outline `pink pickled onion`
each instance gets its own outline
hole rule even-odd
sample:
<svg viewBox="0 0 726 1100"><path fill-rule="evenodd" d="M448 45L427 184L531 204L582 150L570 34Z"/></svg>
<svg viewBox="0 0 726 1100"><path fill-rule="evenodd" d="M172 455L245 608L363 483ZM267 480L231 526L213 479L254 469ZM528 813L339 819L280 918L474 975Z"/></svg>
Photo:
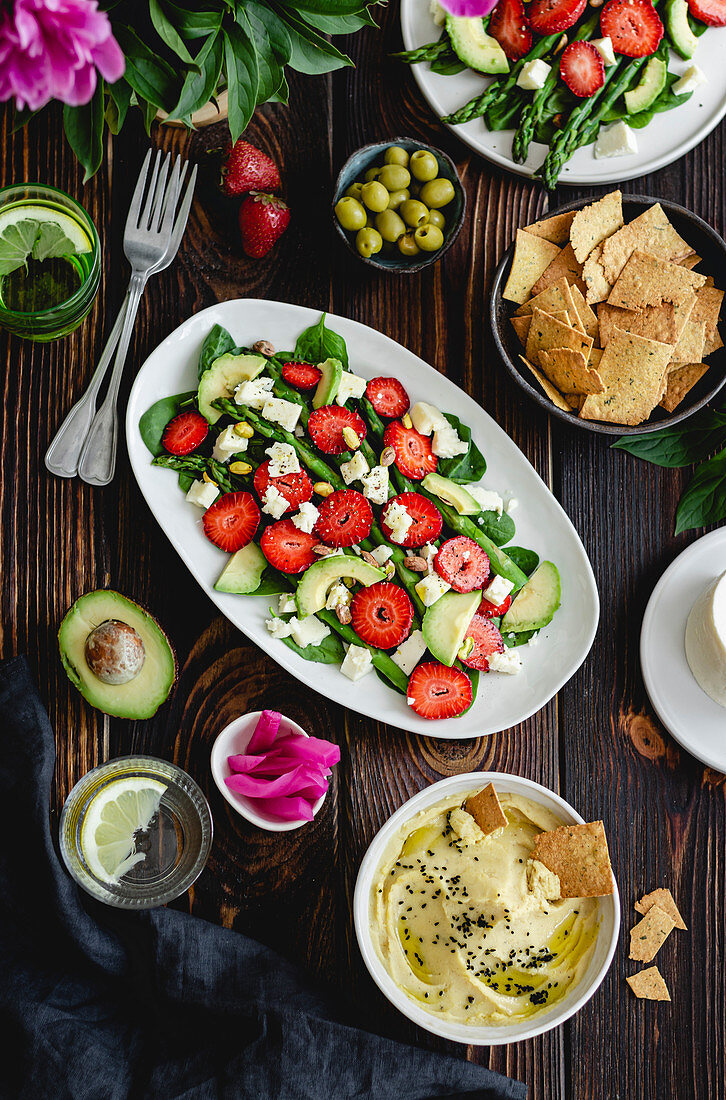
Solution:
<svg viewBox="0 0 726 1100"><path fill-rule="evenodd" d="M313 808L307 800L299 796L262 799L251 799L256 809L283 820L296 820L313 821Z"/></svg>
<svg viewBox="0 0 726 1100"><path fill-rule="evenodd" d="M497 0L439 0L443 8L450 14L457 17L482 17L490 13L497 4Z"/></svg>
<svg viewBox="0 0 726 1100"><path fill-rule="evenodd" d="M269 750L275 741L278 733L282 716L278 711L263 710L247 747L247 752L253 754Z"/></svg>

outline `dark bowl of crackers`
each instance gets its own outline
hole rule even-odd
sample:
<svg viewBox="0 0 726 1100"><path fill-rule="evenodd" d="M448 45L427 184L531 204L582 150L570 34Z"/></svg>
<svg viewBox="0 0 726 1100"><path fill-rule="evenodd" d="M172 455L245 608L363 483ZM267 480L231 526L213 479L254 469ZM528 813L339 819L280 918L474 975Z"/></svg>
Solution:
<svg viewBox="0 0 726 1100"><path fill-rule="evenodd" d="M538 404L561 419L591 431L616 435L639 435L674 425L704 407L726 383L726 352L717 327L724 294L717 285L726 269L726 243L706 222L676 203L614 191L597 200L580 199L564 206L521 230L496 271L490 302L490 319L496 346L513 380Z"/></svg>

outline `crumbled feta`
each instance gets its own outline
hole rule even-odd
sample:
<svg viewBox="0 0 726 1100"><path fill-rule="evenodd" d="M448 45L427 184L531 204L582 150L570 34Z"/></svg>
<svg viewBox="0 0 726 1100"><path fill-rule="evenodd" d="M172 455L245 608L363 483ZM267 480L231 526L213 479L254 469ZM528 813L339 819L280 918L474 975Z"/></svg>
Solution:
<svg viewBox="0 0 726 1100"><path fill-rule="evenodd" d="M297 609L295 598L292 594L286 593L281 593L278 597L278 615L295 613Z"/></svg>
<svg viewBox="0 0 726 1100"><path fill-rule="evenodd" d="M439 0L430 0L429 11L436 26L443 26L446 20L447 11L439 2Z"/></svg>
<svg viewBox="0 0 726 1100"><path fill-rule="evenodd" d="M500 672L508 674L515 674L519 672L521 668L521 659L516 650L511 649L501 653L495 653L488 657L488 666L490 672Z"/></svg>
<svg viewBox="0 0 726 1100"><path fill-rule="evenodd" d="M536 646L539 642L540 636L539 632L535 632L531 637L527 643L526 643L528 647L532 647Z"/></svg>
<svg viewBox="0 0 726 1100"><path fill-rule="evenodd" d="M383 518L391 533L391 541L398 543L403 542L413 522L413 518L408 512L405 506L394 500L388 505L383 514Z"/></svg>
<svg viewBox="0 0 726 1100"><path fill-rule="evenodd" d="M216 461L224 463L228 462L233 455L239 453L243 452L247 449L248 439L240 436L234 432L234 426L230 425L221 432L217 438L214 445L212 456Z"/></svg>
<svg viewBox="0 0 726 1100"><path fill-rule="evenodd" d="M383 505L388 500L389 484L389 471L387 467L379 465L374 467L361 478L363 485L363 495L374 504Z"/></svg>
<svg viewBox="0 0 726 1100"><path fill-rule="evenodd" d="M311 645L315 646L320 644L330 633L330 629L314 615L310 615L299 621L294 615L289 621L292 636L297 645L303 648Z"/></svg>
<svg viewBox="0 0 726 1100"><path fill-rule="evenodd" d="M329 588L326 598L325 610L335 611L346 608L350 605L352 598L351 593L342 581L338 581Z"/></svg>
<svg viewBox="0 0 726 1100"><path fill-rule="evenodd" d="M532 91L538 90L542 88L551 70L551 66L539 58L525 63L522 67L516 81L517 86L525 90Z"/></svg>
<svg viewBox="0 0 726 1100"><path fill-rule="evenodd" d="M505 510L508 515L511 515L519 506L518 498L513 497L509 497L505 504Z"/></svg>
<svg viewBox="0 0 726 1100"><path fill-rule="evenodd" d="M707 82L707 78L698 65L692 63L687 68L679 80L674 83L672 87L672 92L676 95L683 95L688 94L694 91L696 87Z"/></svg>
<svg viewBox="0 0 726 1100"><path fill-rule="evenodd" d="M416 629L409 636L398 648L392 656L392 660L401 668L405 675L409 676L425 652L427 647L423 637L423 631Z"/></svg>
<svg viewBox="0 0 726 1100"><path fill-rule="evenodd" d="M294 433L295 437L300 439L304 438L305 434L305 430L302 425L303 424L298 423L294 429Z"/></svg>
<svg viewBox="0 0 726 1100"><path fill-rule="evenodd" d="M288 431L293 432L299 418L302 408L299 404L282 399L268 396L262 408L262 416L268 420L278 424Z"/></svg>
<svg viewBox="0 0 726 1100"><path fill-rule="evenodd" d="M513 582L499 575L496 575L486 589L483 590L483 598L485 599L496 607L502 604L512 590L514 586Z"/></svg>
<svg viewBox="0 0 726 1100"><path fill-rule="evenodd" d="M351 644L349 647L345 658L341 665L340 671L352 681L357 681L367 674L372 669L372 657L370 652L367 648Z"/></svg>
<svg viewBox="0 0 726 1100"><path fill-rule="evenodd" d="M363 396L367 384L365 379L352 373L343 370L335 400L338 405L343 406L351 398L359 399Z"/></svg>
<svg viewBox="0 0 726 1100"><path fill-rule="evenodd" d="M262 497L262 511L269 515L276 520L280 518L287 511L290 502L275 486L269 485Z"/></svg>
<svg viewBox="0 0 726 1100"><path fill-rule="evenodd" d="M186 500L206 510L215 502L219 494L219 488L211 482L200 480L194 480L186 495Z"/></svg>
<svg viewBox="0 0 726 1100"><path fill-rule="evenodd" d="M421 434L429 436L436 430L450 426L443 414L438 408L426 402L416 402L409 411L414 428Z"/></svg>
<svg viewBox="0 0 726 1100"><path fill-rule="evenodd" d="M594 156L600 159L634 154L638 152L638 146L634 131L622 120L607 126L601 126L598 135L594 149Z"/></svg>
<svg viewBox="0 0 726 1100"><path fill-rule="evenodd" d="M480 504L482 511L495 511L500 517L504 509L504 503L502 498L498 492L477 486L466 486L467 492Z"/></svg>
<svg viewBox="0 0 726 1100"><path fill-rule="evenodd" d="M439 457L444 458L452 458L462 454L466 454L469 448L469 444L465 441L461 440L456 430L447 423L447 426L438 428L434 431L432 446L433 453Z"/></svg>
<svg viewBox="0 0 726 1100"><path fill-rule="evenodd" d="M378 545L371 551L371 555L382 568L393 554L394 550L390 547L385 545Z"/></svg>
<svg viewBox="0 0 726 1100"><path fill-rule="evenodd" d="M434 560L439 549L432 543L428 543L419 550L419 556L423 558L426 562L426 575L428 576L432 574L434 570Z"/></svg>
<svg viewBox="0 0 726 1100"><path fill-rule="evenodd" d="M268 472L269 476L274 478L300 472L300 464L295 448L286 443L274 442L265 452L269 457L269 463Z"/></svg>
<svg viewBox="0 0 726 1100"><path fill-rule="evenodd" d="M360 479L369 472L370 468L366 459L359 449L350 460L341 464L340 471L347 486L355 480Z"/></svg>
<svg viewBox="0 0 726 1100"><path fill-rule="evenodd" d="M266 626L271 635L276 638L281 639L288 637L292 634L291 620L288 622L276 616L266 621Z"/></svg>
<svg viewBox="0 0 726 1100"><path fill-rule="evenodd" d="M425 607L429 607L433 604L450 589L451 586L436 574L434 573L418 581L415 586L415 590L421 599Z"/></svg>
<svg viewBox="0 0 726 1100"><path fill-rule="evenodd" d="M262 376L253 380L247 381L236 387L234 397L235 403L245 405L254 410L260 411L269 398L274 382L272 377Z"/></svg>
<svg viewBox="0 0 726 1100"><path fill-rule="evenodd" d="M293 524L301 531L305 533L312 533L313 528L318 519L319 511L317 507L308 501L300 504L298 513L292 517Z"/></svg>
<svg viewBox="0 0 726 1100"><path fill-rule="evenodd" d="M591 45L595 47L602 59L605 67L615 64L616 59L611 38L607 36L597 39L591 40Z"/></svg>

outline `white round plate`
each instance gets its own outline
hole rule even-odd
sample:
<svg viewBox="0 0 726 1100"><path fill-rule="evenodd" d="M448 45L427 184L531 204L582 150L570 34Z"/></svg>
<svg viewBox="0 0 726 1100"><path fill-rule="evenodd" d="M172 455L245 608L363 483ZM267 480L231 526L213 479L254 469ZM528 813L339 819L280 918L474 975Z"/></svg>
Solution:
<svg viewBox="0 0 726 1100"><path fill-rule="evenodd" d="M560 182L571 185L595 185L620 182L656 171L687 153L707 136L726 114L726 66L723 62L726 45L726 29L709 28L699 40L695 60L707 77L707 82L697 88L691 98L681 107L656 115L646 127L635 130L639 151L632 155L595 160L592 145L578 150L560 173ZM411 66L414 77L424 97L439 119L450 114L481 93L489 79L469 69L453 77L434 74L427 63ZM516 164L511 157L512 130L490 133L480 117L463 125L450 127L454 133L480 155L500 166L520 175L531 177L547 154L547 146L533 143L528 160L523 164ZM409 50L437 40L441 32L430 15L428 0L401 0L401 21L404 49ZM690 65L671 52L670 70L680 74Z"/></svg>
<svg viewBox="0 0 726 1100"><path fill-rule="evenodd" d="M705 589L726 570L726 527L722 527L698 540L679 555L657 583L646 608L641 632L640 655L644 683L653 707L662 723L675 739L695 757L720 772L726 772L726 709L720 706L703 691L692 674L685 653L685 628L692 606Z"/></svg>

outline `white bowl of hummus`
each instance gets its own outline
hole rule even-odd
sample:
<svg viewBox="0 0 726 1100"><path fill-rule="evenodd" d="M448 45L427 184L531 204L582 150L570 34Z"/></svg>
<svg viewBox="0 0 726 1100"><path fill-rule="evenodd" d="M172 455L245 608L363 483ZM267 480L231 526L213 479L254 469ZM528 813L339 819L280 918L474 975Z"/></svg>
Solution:
<svg viewBox="0 0 726 1100"><path fill-rule="evenodd" d="M510 774L474 772L445 779L426 788L403 805L376 834L361 864L354 894L354 921L359 946L368 971L385 996L415 1024L441 1037L468 1045L498 1045L521 1041L555 1028L576 1013L596 993L612 961L619 933L620 905L616 883L610 895L559 898L559 879L531 857L536 835L567 825L584 825L583 818L563 799L539 784ZM492 782L509 824L485 836L462 806L468 797L482 790Z"/></svg>

